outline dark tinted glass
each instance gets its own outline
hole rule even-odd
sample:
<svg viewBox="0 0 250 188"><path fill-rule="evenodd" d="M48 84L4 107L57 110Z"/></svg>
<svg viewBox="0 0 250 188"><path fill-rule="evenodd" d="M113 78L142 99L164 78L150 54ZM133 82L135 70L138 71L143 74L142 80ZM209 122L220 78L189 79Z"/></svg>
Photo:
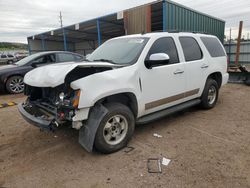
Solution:
<svg viewBox="0 0 250 188"><path fill-rule="evenodd" d="M200 47L195 39L191 37L179 37L180 41L184 54L186 62L187 61L193 61L197 60L202 59L202 52Z"/></svg>
<svg viewBox="0 0 250 188"><path fill-rule="evenodd" d="M157 53L164 53L168 54L169 58L170 58L169 63L170 64L179 63L179 60L177 50L173 39L169 37L165 37L163 38L157 39L152 46L148 54L147 59L149 59L150 55Z"/></svg>
<svg viewBox="0 0 250 188"><path fill-rule="evenodd" d="M75 55L75 60L78 61L83 59L81 56Z"/></svg>
<svg viewBox="0 0 250 188"><path fill-rule="evenodd" d="M58 54L59 60L59 62L66 62L75 61L75 59L73 55L71 54Z"/></svg>
<svg viewBox="0 0 250 188"><path fill-rule="evenodd" d="M225 56L225 52L224 52L223 48L218 40L218 39L211 37L201 37L201 39L209 53L211 57L218 57Z"/></svg>
<svg viewBox="0 0 250 188"><path fill-rule="evenodd" d="M7 56L5 55L1 55L1 58L7 58Z"/></svg>
<svg viewBox="0 0 250 188"><path fill-rule="evenodd" d="M50 55L45 55L41 57L36 59L35 62L39 63L40 64L54 63L55 61L55 54L48 54Z"/></svg>
<svg viewBox="0 0 250 188"><path fill-rule="evenodd" d="M8 55L9 58L13 58L15 56L11 55Z"/></svg>

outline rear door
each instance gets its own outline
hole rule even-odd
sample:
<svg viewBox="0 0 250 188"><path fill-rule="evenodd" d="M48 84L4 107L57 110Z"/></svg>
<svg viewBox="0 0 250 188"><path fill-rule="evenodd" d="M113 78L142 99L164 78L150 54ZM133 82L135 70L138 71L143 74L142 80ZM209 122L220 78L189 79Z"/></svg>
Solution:
<svg viewBox="0 0 250 188"><path fill-rule="evenodd" d="M57 56L57 62L60 62L58 63L63 62L71 62L75 61L75 58L72 54L68 53L58 53Z"/></svg>
<svg viewBox="0 0 250 188"><path fill-rule="evenodd" d="M156 40L151 47L147 55L146 60L149 59L150 55L157 53L166 53L170 58L169 63L148 69L145 66L141 73L142 95L142 99L145 106L145 114L151 113L171 106L177 104L181 103L183 101L184 93L186 89L186 76L184 62L180 62L179 54L178 54L176 46L175 41L172 37L163 37Z"/></svg>
<svg viewBox="0 0 250 188"><path fill-rule="evenodd" d="M194 37L188 36L180 36L179 39L182 48L185 61L186 72L187 84L187 90L185 96L186 100L196 98L201 95L204 86L205 80L205 73L209 67L209 65L204 55L198 42Z"/></svg>

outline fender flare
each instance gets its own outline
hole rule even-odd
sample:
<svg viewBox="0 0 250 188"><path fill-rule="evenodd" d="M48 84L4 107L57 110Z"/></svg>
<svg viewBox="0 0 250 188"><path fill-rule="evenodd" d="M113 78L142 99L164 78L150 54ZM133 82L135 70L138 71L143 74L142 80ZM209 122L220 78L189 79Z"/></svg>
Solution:
<svg viewBox="0 0 250 188"><path fill-rule="evenodd" d="M89 117L85 125L81 127L81 128L79 131L79 140L78 138L79 143L83 148L89 152L92 152L94 144L96 132L99 126L101 121L106 114L108 113L108 109L104 106L101 104L96 104L91 110L89 116Z"/></svg>

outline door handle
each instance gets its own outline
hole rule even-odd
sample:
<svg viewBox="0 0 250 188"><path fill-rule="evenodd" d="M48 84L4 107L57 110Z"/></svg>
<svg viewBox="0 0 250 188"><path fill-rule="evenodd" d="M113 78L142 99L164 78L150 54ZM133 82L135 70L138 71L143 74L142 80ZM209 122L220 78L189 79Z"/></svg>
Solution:
<svg viewBox="0 0 250 188"><path fill-rule="evenodd" d="M177 74L181 74L185 72L183 70L179 70L179 69L174 72L175 76Z"/></svg>
<svg viewBox="0 0 250 188"><path fill-rule="evenodd" d="M206 64L203 64L201 67L202 69L207 68L210 66Z"/></svg>

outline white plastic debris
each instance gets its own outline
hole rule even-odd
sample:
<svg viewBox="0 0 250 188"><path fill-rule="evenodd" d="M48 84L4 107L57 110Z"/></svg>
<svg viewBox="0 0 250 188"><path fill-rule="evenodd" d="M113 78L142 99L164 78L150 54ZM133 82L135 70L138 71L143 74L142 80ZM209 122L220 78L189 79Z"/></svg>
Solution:
<svg viewBox="0 0 250 188"><path fill-rule="evenodd" d="M55 135L54 134L54 138L57 138L59 136Z"/></svg>
<svg viewBox="0 0 250 188"><path fill-rule="evenodd" d="M158 138L162 138L162 135L160 135L156 133L154 133L153 136Z"/></svg>
<svg viewBox="0 0 250 188"><path fill-rule="evenodd" d="M167 166L168 166L171 161L171 160L164 157L162 159L162 165Z"/></svg>

